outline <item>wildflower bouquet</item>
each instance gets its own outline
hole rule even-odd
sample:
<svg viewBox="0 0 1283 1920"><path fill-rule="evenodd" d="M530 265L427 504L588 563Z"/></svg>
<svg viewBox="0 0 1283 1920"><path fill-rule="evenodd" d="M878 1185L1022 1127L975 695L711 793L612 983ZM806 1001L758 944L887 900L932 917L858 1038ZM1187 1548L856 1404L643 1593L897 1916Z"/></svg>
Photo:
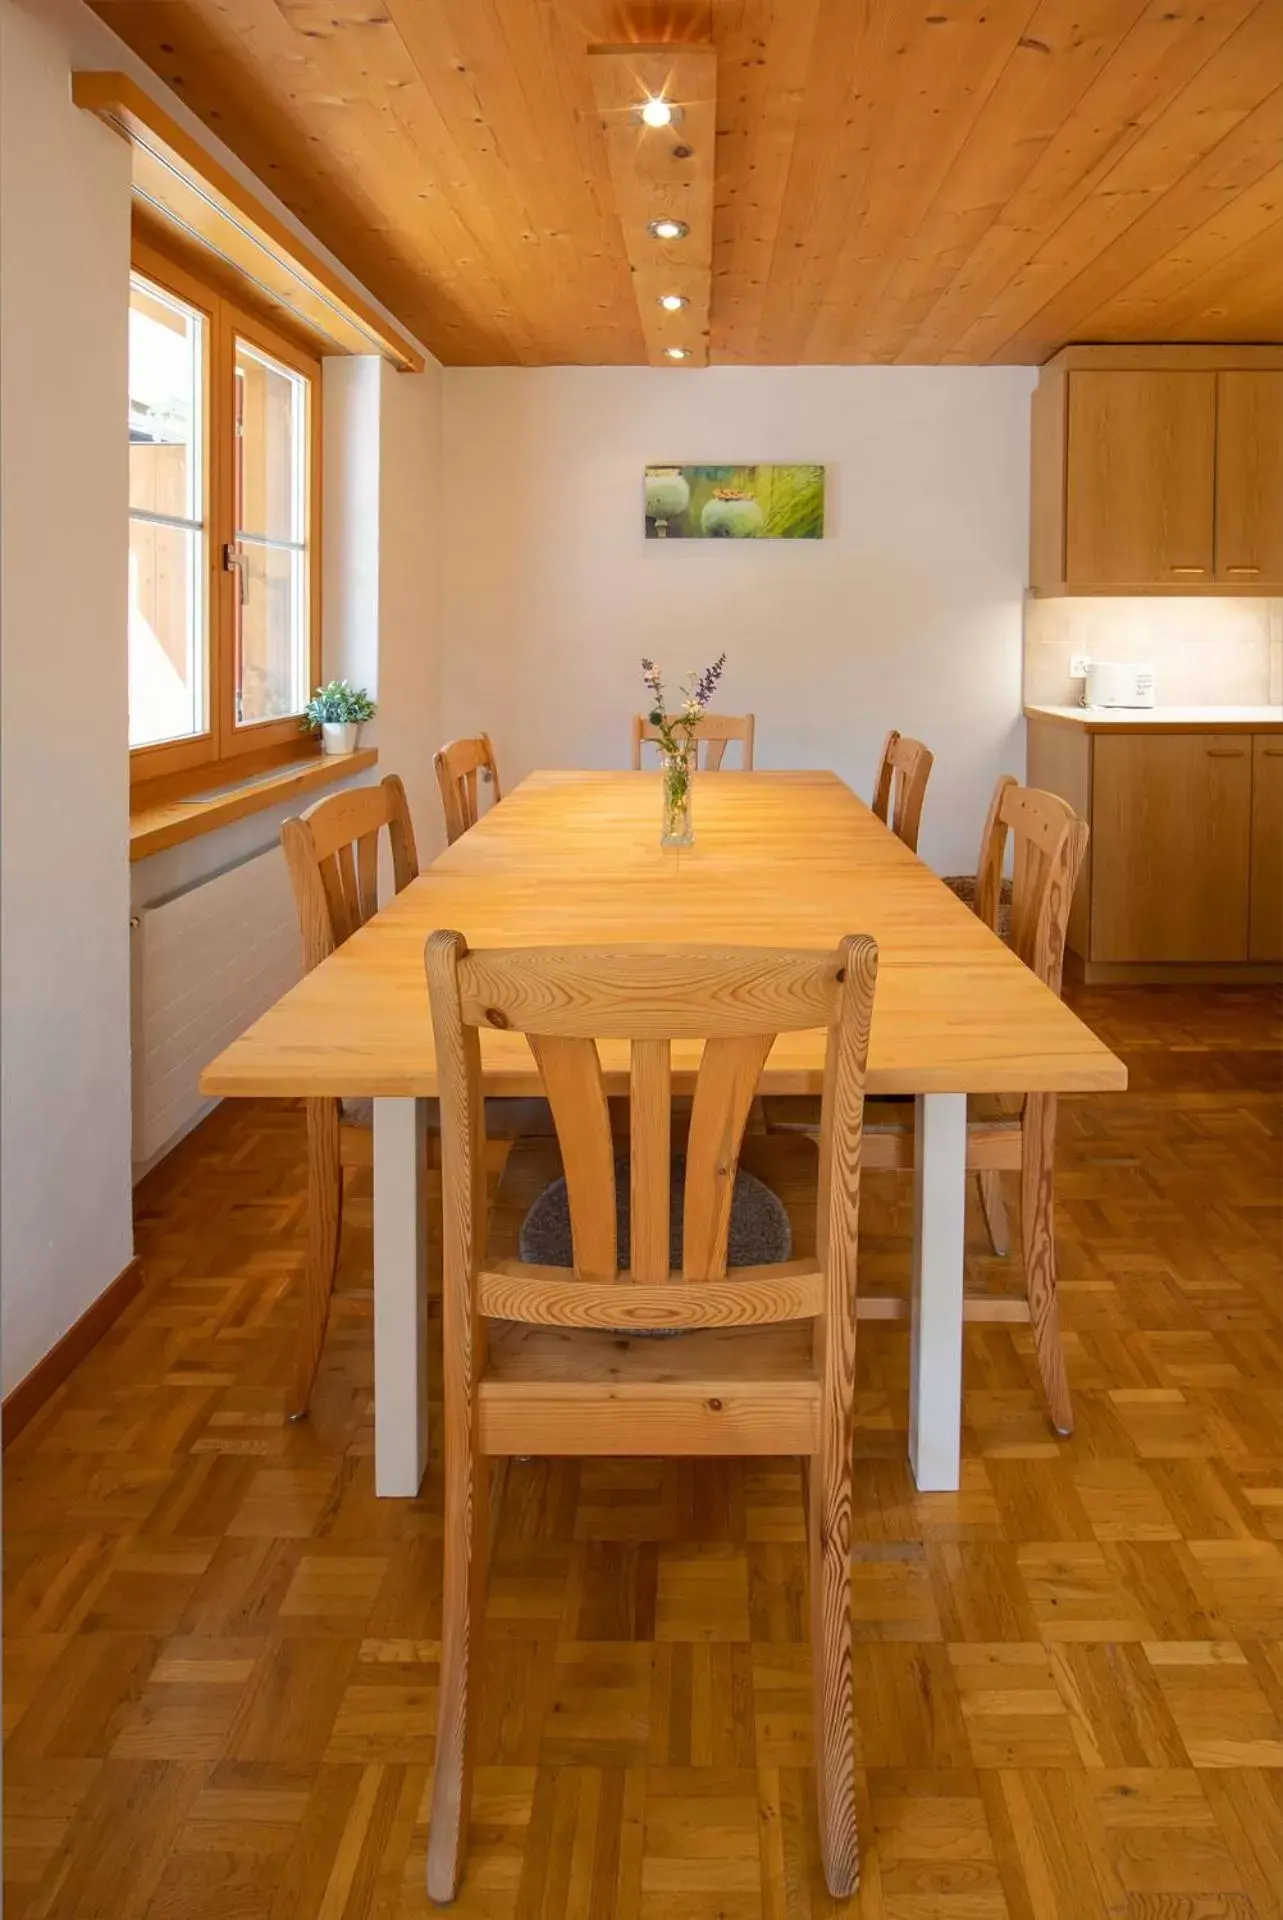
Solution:
<svg viewBox="0 0 1283 1920"><path fill-rule="evenodd" d="M699 724L723 674L726 658L725 652L701 672L689 672L681 682L679 707L672 713L668 713L661 670L649 657L641 660L643 680L653 702L647 718L655 730L662 759L664 806L661 845L691 845L693 838L690 804L690 789Z"/></svg>

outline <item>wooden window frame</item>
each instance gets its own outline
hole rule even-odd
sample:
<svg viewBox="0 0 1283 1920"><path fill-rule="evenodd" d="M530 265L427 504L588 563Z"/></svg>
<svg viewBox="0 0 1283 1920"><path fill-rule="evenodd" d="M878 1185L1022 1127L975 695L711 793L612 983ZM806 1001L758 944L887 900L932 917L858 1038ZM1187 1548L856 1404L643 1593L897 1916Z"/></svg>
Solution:
<svg viewBox="0 0 1283 1920"><path fill-rule="evenodd" d="M233 410L235 343L239 337L309 380L307 489L308 637L309 692L319 683L321 671L322 505L322 360L305 345L279 328L275 318L228 294L215 276L207 277L147 235L135 231L131 248L131 271L203 314L207 326L204 365L204 494L207 543L207 642L206 727L202 734L130 748L130 788L161 781L197 785L211 775L288 757L292 746L300 759L313 750L301 727L301 713L242 725L236 719L236 621L239 575L224 565L224 550L234 542Z"/></svg>

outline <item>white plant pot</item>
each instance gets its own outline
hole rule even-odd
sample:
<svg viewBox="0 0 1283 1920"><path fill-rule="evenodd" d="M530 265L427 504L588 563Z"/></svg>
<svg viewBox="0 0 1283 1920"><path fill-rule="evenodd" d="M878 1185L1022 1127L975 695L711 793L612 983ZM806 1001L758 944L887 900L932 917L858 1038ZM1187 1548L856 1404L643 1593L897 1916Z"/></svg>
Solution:
<svg viewBox="0 0 1283 1920"><path fill-rule="evenodd" d="M359 723L322 723L321 729L324 754L331 755L352 753L356 750L359 736Z"/></svg>

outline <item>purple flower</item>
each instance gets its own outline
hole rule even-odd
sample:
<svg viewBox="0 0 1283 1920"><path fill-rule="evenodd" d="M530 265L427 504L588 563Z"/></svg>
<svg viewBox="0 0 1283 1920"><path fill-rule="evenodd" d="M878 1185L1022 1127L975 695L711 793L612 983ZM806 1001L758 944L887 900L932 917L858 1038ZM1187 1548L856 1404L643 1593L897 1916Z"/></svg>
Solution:
<svg viewBox="0 0 1283 1920"><path fill-rule="evenodd" d="M701 710L707 706L717 686L725 666L726 656L724 651L715 662L704 670L694 688L693 697Z"/></svg>

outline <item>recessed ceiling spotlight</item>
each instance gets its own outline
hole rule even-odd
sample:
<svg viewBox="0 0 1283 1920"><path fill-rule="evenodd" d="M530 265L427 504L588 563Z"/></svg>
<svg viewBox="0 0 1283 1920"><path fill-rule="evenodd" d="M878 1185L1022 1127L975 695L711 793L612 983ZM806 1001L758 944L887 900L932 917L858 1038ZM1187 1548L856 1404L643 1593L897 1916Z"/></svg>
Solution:
<svg viewBox="0 0 1283 1920"><path fill-rule="evenodd" d="M691 350L683 346L668 346L665 350L666 356L674 360L683 360L690 357Z"/></svg>
<svg viewBox="0 0 1283 1920"><path fill-rule="evenodd" d="M655 129L678 125L682 117L682 110L661 97L648 98L637 110L638 118L648 127Z"/></svg>
<svg viewBox="0 0 1283 1920"><path fill-rule="evenodd" d="M663 240L678 240L686 237L689 230L686 223L673 217L660 217L649 221L647 229L651 236Z"/></svg>
<svg viewBox="0 0 1283 1920"><path fill-rule="evenodd" d="M674 293L666 293L658 297L658 303L666 312L677 312L688 305L687 297Z"/></svg>

